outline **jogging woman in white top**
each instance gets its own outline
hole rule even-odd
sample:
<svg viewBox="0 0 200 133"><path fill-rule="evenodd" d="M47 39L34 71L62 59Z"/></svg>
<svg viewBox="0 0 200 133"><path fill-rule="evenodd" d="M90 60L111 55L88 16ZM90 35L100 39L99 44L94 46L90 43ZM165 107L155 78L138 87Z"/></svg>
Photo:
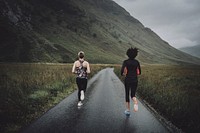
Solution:
<svg viewBox="0 0 200 133"><path fill-rule="evenodd" d="M88 62L84 60L84 52L82 51L81 50L78 54L78 60L74 62L72 70L72 74L73 73L77 74L76 81L78 88L78 106L81 106L83 103L80 101L84 100L84 93L86 92L87 84L87 77L90 72L90 67Z"/></svg>

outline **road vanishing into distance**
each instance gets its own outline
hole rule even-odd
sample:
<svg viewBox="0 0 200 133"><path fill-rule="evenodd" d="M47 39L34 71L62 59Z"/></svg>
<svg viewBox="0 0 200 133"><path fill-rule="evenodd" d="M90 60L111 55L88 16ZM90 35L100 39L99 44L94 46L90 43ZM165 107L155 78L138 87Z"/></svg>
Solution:
<svg viewBox="0 0 200 133"><path fill-rule="evenodd" d="M88 81L88 86L87 91L85 94L85 100L83 101L84 105L79 108L77 105L77 91L76 91L66 98L53 108L51 109L38 119L29 126L22 131L22 133L168 133L169 131L151 112L146 106L139 102L139 112L134 112L132 111L130 117L128 117L124 114L125 108L124 101L125 103L124 85L114 73L112 68L106 68L101 71ZM133 108L133 104L131 104L131 111Z"/></svg>

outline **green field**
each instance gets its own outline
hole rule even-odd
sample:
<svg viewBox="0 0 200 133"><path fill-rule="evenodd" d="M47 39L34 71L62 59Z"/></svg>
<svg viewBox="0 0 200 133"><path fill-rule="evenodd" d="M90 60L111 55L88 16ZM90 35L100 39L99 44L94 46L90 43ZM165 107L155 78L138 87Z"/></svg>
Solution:
<svg viewBox="0 0 200 133"><path fill-rule="evenodd" d="M21 127L25 126L35 119L39 117L49 109L54 106L67 96L76 90L77 88L75 81L75 75L71 74L72 64L0 64L0 119L0 133L7 132L14 132L18 131ZM92 73L88 76L91 77L101 69L105 68L107 65L91 65Z"/></svg>
<svg viewBox="0 0 200 133"><path fill-rule="evenodd" d="M77 89L75 82L75 76L71 72L72 64L33 64L0 64L0 119L0 132L14 132L19 131L21 127L28 125L32 121L36 119L59 102ZM200 111L200 70L199 66L180 66L158 65L144 65L142 68L142 75L139 76L139 83L137 95L149 103L158 112L168 120L170 121L179 128L186 132L195 132L200 130L199 122L200 124ZM114 66L116 74L123 80L119 73L121 65L103 65L99 64L93 65L91 65L92 74L90 74L89 78L102 69L109 66L109 67Z"/></svg>
<svg viewBox="0 0 200 133"><path fill-rule="evenodd" d="M146 101L159 113L170 121L179 128L181 128L185 132L199 132L200 128L200 89L200 83L199 85L200 77L200 66L180 66L158 65L143 65L142 68L142 75L139 76L139 84L137 94L142 99ZM123 77L119 76L119 71L120 67L114 70L118 76L123 80Z"/></svg>

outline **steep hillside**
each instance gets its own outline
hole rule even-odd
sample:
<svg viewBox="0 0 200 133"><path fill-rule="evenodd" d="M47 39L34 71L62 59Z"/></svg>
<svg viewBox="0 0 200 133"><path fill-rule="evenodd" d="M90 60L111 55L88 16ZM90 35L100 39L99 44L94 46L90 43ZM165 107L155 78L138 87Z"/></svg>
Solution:
<svg viewBox="0 0 200 133"><path fill-rule="evenodd" d="M185 47L178 49L184 52L197 57L200 58L200 45L194 45L196 46L189 47Z"/></svg>
<svg viewBox="0 0 200 133"><path fill-rule="evenodd" d="M15 1L11 0L1 0L0 5L0 32L1 36L0 43L0 61L3 62L72 62L76 57L78 51L82 50L86 52L86 58L92 63L121 63L126 58L125 51L130 47L136 47L140 49L139 60L145 63L162 63L179 64L185 62L200 64L200 60L177 50L164 41L150 29L146 28L136 19L130 16L131 15L121 7L111 0L19 0Z"/></svg>

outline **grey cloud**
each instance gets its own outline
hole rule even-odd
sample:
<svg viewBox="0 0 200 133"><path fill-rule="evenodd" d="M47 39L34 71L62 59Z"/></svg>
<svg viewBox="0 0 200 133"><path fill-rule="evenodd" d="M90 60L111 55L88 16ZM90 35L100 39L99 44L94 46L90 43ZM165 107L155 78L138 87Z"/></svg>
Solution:
<svg viewBox="0 0 200 133"><path fill-rule="evenodd" d="M150 28L158 34L162 38L170 43L170 45L174 46L174 47L178 48L183 46L200 44L200 39L199 35L200 31L200 1L198 0L164 0L113 0L115 1L120 5L126 9L131 15L143 23L144 25L145 26Z"/></svg>

